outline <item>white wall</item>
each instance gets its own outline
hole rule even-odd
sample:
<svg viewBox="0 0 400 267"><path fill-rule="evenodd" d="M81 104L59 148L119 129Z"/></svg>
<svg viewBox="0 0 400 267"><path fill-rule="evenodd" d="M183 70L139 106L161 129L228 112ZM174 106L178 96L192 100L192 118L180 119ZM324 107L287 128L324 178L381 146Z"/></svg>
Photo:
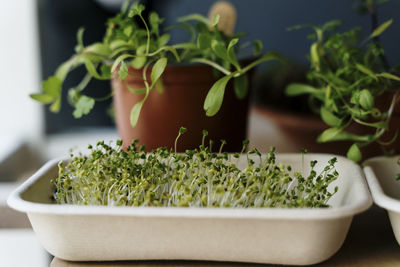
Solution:
<svg viewBox="0 0 400 267"><path fill-rule="evenodd" d="M39 91L40 81L39 46L36 7L36 0L18 0L6 1L2 0L0 4L0 136L1 138L0 143L5 143L16 142L16 140L27 140L31 142L41 138L43 131L43 127L42 110L40 105L29 98L28 94ZM4 146L0 145L0 150Z"/></svg>

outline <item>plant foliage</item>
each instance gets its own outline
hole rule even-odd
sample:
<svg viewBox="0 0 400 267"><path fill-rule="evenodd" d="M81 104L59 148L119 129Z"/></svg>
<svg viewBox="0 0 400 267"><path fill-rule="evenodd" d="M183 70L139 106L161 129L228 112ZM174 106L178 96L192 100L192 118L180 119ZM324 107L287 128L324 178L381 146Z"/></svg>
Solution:
<svg viewBox="0 0 400 267"><path fill-rule="evenodd" d="M168 63L179 62L200 63L210 65L222 75L211 88L204 102L204 110L208 116L213 116L218 112L222 104L226 85L230 80L234 81L235 94L240 99L244 98L248 91L246 73L255 66L266 61L283 59L276 53L272 52L261 55L262 43L258 40L254 42L254 54L258 59L246 66L242 66L237 57L240 34L228 36L218 29L219 15L212 21L198 14L193 14L179 18L177 25L170 26L169 29L176 28L188 32L190 36L187 42L169 45L170 35L167 29L162 28L163 19L156 13L152 11L146 19L143 14L145 6L136 2L132 4L128 0L116 16L108 20L106 32L103 41L88 45L84 44L84 30L80 29L77 34L77 43L74 56L59 66L54 75L42 82L43 93L31 94L32 98L44 104L50 104L51 112L58 112L61 107L61 99L62 85L68 74L76 68L82 66L86 68L87 74L79 85L68 90L68 102L75 108L73 115L78 118L89 113L94 106L96 101L102 101L112 96L113 92L103 98L94 98L83 94L84 89L92 78L100 80L108 80L116 76L128 86L125 81L129 75L137 76L129 71L129 67L143 70L143 75L139 78L143 79L144 88L140 89L129 88L132 93L143 95L143 99L132 107L130 120L133 127L137 124L140 112L149 95L161 82L161 77ZM147 74L151 67L150 80Z"/></svg>
<svg viewBox="0 0 400 267"><path fill-rule="evenodd" d="M332 158L325 167L317 171L317 161L310 161L311 169L308 175L293 171L290 166L276 162L274 148L266 155L261 155L255 148L244 154L230 154L221 151L226 141L222 141L218 152L212 152L213 141L205 142L207 131L203 131L202 145L197 149L189 150L181 154L176 153L177 140L187 129L181 128L175 143L175 151L164 148L159 148L149 153L144 151L144 146L138 147L136 139L125 151L121 149L122 140L117 142L117 146L113 147L99 141L95 147L89 146L91 151L89 155L71 156L70 162L64 166L62 162L59 163L59 175L53 182L56 188L54 196L57 203L62 204L151 207L228 207L243 208L280 207L295 208L328 207L327 201L339 190L335 187L332 193L328 188L329 184L338 178L338 173L335 169L336 158ZM243 153L248 144L246 140L243 144Z"/></svg>
<svg viewBox="0 0 400 267"><path fill-rule="evenodd" d="M389 130L389 123L395 106L399 100L398 82L400 78L396 73L396 69L388 69L384 57L384 50L377 39L391 24L393 20L388 20L377 27L365 40L361 40L361 29L357 27L345 32L339 32L337 29L342 22L336 20L328 22L321 26L309 25L304 25L293 27L294 29L305 28L311 28L315 32L309 36L313 40L308 57L311 64L307 77L310 83L306 84L293 83L285 89L288 96L309 95L309 102L312 108L321 118L329 128L320 134L317 141L322 143L336 141L349 141L353 142L346 155L354 161L362 160L361 148L375 142L385 146L389 145L395 141L396 136L389 142L382 140L383 135ZM383 95L392 93L392 99L387 107L376 106L376 100ZM365 126L365 132L360 135L354 134L349 131L349 126L356 124Z"/></svg>

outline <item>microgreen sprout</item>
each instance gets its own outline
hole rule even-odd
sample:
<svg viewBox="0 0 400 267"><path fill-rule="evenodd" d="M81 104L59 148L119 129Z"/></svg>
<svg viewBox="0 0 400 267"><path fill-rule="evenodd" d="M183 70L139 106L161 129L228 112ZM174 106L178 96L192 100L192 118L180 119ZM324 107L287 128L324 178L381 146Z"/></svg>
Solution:
<svg viewBox="0 0 400 267"><path fill-rule="evenodd" d="M335 169L336 158L332 158L324 168L318 168L316 160L310 162L310 173L306 175L292 170L291 166L276 162L275 148L271 147L269 153L263 155L256 149L250 149L245 155L237 153L231 154L222 151L223 146L226 142L222 139L220 148L218 152L211 152L211 146L205 146L204 140L209 132L203 131L203 143L198 149L188 150L183 153L178 153L174 150L162 147L146 153L142 147L138 147L137 139L124 151L121 147L122 143L119 139L114 146L101 141L94 146L89 146L90 154L73 156L67 164L59 163L59 175L53 182L56 188L53 198L60 204L123 206L159 207L224 207L245 208L252 207L256 208L269 207L294 208L329 207L328 201L338 190L337 186L332 190L328 190L328 186L337 179L339 174ZM243 142L242 154L247 148L248 140ZM177 139L185 132L186 128L180 128Z"/></svg>

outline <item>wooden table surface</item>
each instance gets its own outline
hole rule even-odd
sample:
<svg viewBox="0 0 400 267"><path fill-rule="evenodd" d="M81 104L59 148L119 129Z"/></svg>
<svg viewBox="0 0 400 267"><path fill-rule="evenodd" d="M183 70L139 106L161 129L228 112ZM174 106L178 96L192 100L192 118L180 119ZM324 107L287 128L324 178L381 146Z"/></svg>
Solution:
<svg viewBox="0 0 400 267"><path fill-rule="evenodd" d="M389 267L400 266L400 246L396 241L392 231L386 211L376 206L372 206L369 210L362 214L355 216L346 239L341 249L330 259L320 264L313 266L338 266L349 267L354 266ZM229 263L193 261L143 261L121 262L68 262L56 258L51 262L51 267L92 267L97 266L120 267L134 266L137 267L162 267L166 266L189 267L235 266L275 266L273 265L267 265L240 263Z"/></svg>

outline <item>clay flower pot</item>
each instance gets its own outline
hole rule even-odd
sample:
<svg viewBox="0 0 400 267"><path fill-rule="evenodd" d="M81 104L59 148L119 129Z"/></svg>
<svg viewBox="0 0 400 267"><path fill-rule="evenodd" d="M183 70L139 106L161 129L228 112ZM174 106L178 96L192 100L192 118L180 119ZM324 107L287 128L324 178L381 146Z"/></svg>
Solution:
<svg viewBox="0 0 400 267"><path fill-rule="evenodd" d="M112 80L112 87L114 91L114 102L117 128L125 146L129 145L134 139L139 139L141 143L146 144L146 149L150 150L162 146L172 148L180 126L188 127L188 132L183 135L179 141L178 150L183 151L197 147L201 142L203 129L208 130L210 139L219 142L222 138L228 141L223 151L241 151L242 143L246 136L249 101L247 96L244 100L238 100L234 94L233 83L229 83L226 89L222 106L219 112L213 117L207 117L203 109L203 104L208 91L216 80L211 67L203 65L168 65L161 78L165 89L162 93L155 90L151 92L147 100L144 104L135 129L130 124L130 111L134 104L142 100L144 95L133 94L127 88L126 83L132 88L144 88L143 80L129 74L125 81L121 81L116 74ZM142 76L142 71L130 68L129 72ZM220 145L216 143L215 148Z"/></svg>
<svg viewBox="0 0 400 267"><path fill-rule="evenodd" d="M325 129L330 128L316 115L301 115L288 111L287 112L261 107L257 107L258 111L274 123L286 138L290 139L293 144L293 152L297 152L304 148L313 153L331 153L345 156L352 142L340 141L321 143L316 142L317 138ZM398 130L400 134L400 105L396 104L389 126L390 131L384 134L383 140L388 141L394 137ZM363 155L363 159L365 159L383 154L382 148L376 142L360 149ZM381 111L385 111L389 108L393 95L392 93L388 93L381 96L376 99L376 105ZM372 133L373 129L369 127L362 126L358 124L353 124L348 129L349 132L360 135L364 135L368 133ZM400 137L392 144L387 148L393 151L400 154Z"/></svg>

